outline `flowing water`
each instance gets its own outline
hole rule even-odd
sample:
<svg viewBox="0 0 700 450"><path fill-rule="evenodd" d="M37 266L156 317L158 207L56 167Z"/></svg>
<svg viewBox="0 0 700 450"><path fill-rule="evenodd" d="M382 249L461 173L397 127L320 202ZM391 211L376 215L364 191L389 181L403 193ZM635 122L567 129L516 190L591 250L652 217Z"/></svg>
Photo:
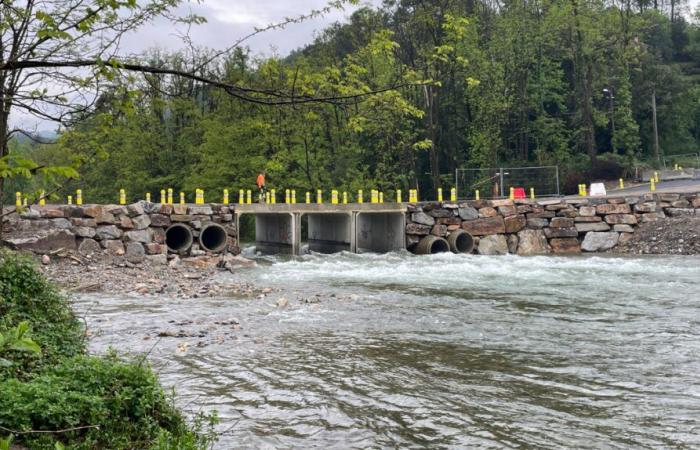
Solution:
<svg viewBox="0 0 700 450"><path fill-rule="evenodd" d="M222 420L219 448L617 448L692 448L700 445L700 257L493 257L444 254L418 257L406 254L372 255L341 254L326 256L311 255L291 260L261 259L257 268L242 270L234 277L283 290L261 299L232 298L176 300L167 298L83 295L75 303L93 331L92 350L102 353L109 345L124 351L146 352L165 385L175 387L179 404L188 410L217 410ZM186 337L154 337L163 330L183 332ZM275 306L279 295L290 301L285 309Z"/></svg>

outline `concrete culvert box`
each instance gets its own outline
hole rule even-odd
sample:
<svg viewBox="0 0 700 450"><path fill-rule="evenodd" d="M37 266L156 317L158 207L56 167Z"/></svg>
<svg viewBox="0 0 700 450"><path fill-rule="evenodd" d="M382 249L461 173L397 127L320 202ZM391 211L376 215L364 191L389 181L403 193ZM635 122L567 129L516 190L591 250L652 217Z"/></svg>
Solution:
<svg viewBox="0 0 700 450"><path fill-rule="evenodd" d="M215 253L223 252L227 245L228 236L224 227L215 223L211 223L206 225L200 230L199 241L200 246L203 250Z"/></svg>
<svg viewBox="0 0 700 450"><path fill-rule="evenodd" d="M193 234L191 229L187 225L176 223L167 228L165 234L165 242L168 250L178 253L183 253L189 250L193 242Z"/></svg>
<svg viewBox="0 0 700 450"><path fill-rule="evenodd" d="M471 234L463 230L456 230L449 234L447 239L450 249L453 253L472 253L474 246L474 240Z"/></svg>
<svg viewBox="0 0 700 450"><path fill-rule="evenodd" d="M415 254L432 254L446 252L450 251L450 247L447 241L443 238L431 235L429 235L422 238L415 248Z"/></svg>

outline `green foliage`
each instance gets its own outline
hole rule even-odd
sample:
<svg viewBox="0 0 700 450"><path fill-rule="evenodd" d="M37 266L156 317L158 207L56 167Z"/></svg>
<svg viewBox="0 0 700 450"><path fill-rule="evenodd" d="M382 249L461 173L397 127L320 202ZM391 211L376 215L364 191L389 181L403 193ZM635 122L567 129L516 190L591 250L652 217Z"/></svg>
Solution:
<svg viewBox="0 0 700 450"><path fill-rule="evenodd" d="M25 321L20 323L15 327L0 333L0 367L12 367L12 361L3 357L3 354L11 352L23 352L37 354L41 354L41 348L31 338L26 335L29 328L29 323Z"/></svg>
<svg viewBox="0 0 700 450"><path fill-rule="evenodd" d="M0 382L0 423L4 427L21 433L33 430L64 430L81 428L76 430L57 433L36 433L18 434L24 444L31 448L44 449L54 448L57 442L69 449L109 448L113 449L144 448L192 449L206 448L212 435L198 434L190 430L182 417L159 385L156 377L148 366L137 362L123 361L113 354L104 357L78 356L64 359L56 366L43 371L27 381L8 379Z"/></svg>
<svg viewBox="0 0 700 450"><path fill-rule="evenodd" d="M21 331L22 337L27 331L26 324L31 325L31 338L41 349L42 357L38 358L30 352L19 354L13 359L12 367L4 367L0 374L20 374L44 366L52 365L62 358L76 355L84 351L84 334L82 325L73 314L65 298L37 270L35 264L31 259L6 251L0 251L0 332L4 334L10 330Z"/></svg>

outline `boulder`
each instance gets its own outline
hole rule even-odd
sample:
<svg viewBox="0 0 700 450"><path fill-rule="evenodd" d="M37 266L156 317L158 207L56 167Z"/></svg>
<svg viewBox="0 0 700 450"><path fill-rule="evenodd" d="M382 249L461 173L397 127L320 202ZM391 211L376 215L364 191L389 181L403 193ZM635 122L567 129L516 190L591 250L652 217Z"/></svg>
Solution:
<svg viewBox="0 0 700 450"><path fill-rule="evenodd" d="M495 208L491 207L483 207L478 210L479 212L479 217L494 217L498 215L498 211Z"/></svg>
<svg viewBox="0 0 700 450"><path fill-rule="evenodd" d="M82 211L83 215L92 218L96 218L102 215L104 211L103 207L100 205L86 205L88 206L83 206Z"/></svg>
<svg viewBox="0 0 700 450"><path fill-rule="evenodd" d="M147 228L151 225L151 221L149 216L145 214L141 215L140 215L132 217L131 220L132 220L134 229L138 230L142 230Z"/></svg>
<svg viewBox="0 0 700 450"><path fill-rule="evenodd" d="M622 232L620 235L618 242L619 245L621 245L629 241L633 238L634 235L631 233Z"/></svg>
<svg viewBox="0 0 700 450"><path fill-rule="evenodd" d="M548 219L556 217L556 213L552 211L535 211L526 215L528 219L535 218L543 218Z"/></svg>
<svg viewBox="0 0 700 450"><path fill-rule="evenodd" d="M585 236L580 248L584 251L591 252L607 250L616 246L619 239L619 233L612 231L614 232L588 232Z"/></svg>
<svg viewBox="0 0 700 450"><path fill-rule="evenodd" d="M98 225L95 219L73 218L70 219L72 225L74 226L83 227L90 227L94 228Z"/></svg>
<svg viewBox="0 0 700 450"><path fill-rule="evenodd" d="M569 208L571 209L566 209L558 211L556 214L558 216L572 219L578 216L578 210L577 210L573 208Z"/></svg>
<svg viewBox="0 0 700 450"><path fill-rule="evenodd" d="M569 228L574 227L574 220L571 218L560 217L556 217L552 219L550 223L550 227L555 228Z"/></svg>
<svg viewBox="0 0 700 450"><path fill-rule="evenodd" d="M631 210L629 205L624 203L620 204L614 204L607 203L601 204L596 206L596 213L601 215L606 214L630 214Z"/></svg>
<svg viewBox="0 0 700 450"><path fill-rule="evenodd" d="M662 193L658 195L660 201L665 202L672 202L677 200L681 197L680 196L679 194L669 193Z"/></svg>
<svg viewBox="0 0 700 450"><path fill-rule="evenodd" d="M549 224L549 220L545 218L528 218L527 221L527 226L528 228L537 229L543 228L548 226Z"/></svg>
<svg viewBox="0 0 700 450"><path fill-rule="evenodd" d="M114 224L116 223L116 219L114 215L113 214L108 212L104 212L95 218L97 223L100 224Z"/></svg>
<svg viewBox="0 0 700 450"><path fill-rule="evenodd" d="M431 226L418 224L414 223L408 223L406 226L406 234L420 235L421 236L429 234L431 230Z"/></svg>
<svg viewBox="0 0 700 450"><path fill-rule="evenodd" d="M137 242L130 242L126 244L125 253L125 257L127 261L134 264L143 262L145 258L145 251L143 245Z"/></svg>
<svg viewBox="0 0 700 450"><path fill-rule="evenodd" d="M505 236L501 234L495 235L490 235L480 238L477 249L478 253L482 255L502 255L508 253L508 244Z"/></svg>
<svg viewBox="0 0 700 450"><path fill-rule="evenodd" d="M547 240L542 230L526 230L528 229L518 232L519 243L517 251L517 255L528 255L545 254L550 252L550 248L547 242Z"/></svg>
<svg viewBox="0 0 700 450"><path fill-rule="evenodd" d="M61 209L55 208L46 208L39 211L41 212L41 216L47 218L62 218L64 217L64 213Z"/></svg>
<svg viewBox="0 0 700 450"><path fill-rule="evenodd" d="M637 224L637 217L633 214L611 214L605 216L605 222L609 224Z"/></svg>
<svg viewBox="0 0 700 450"><path fill-rule="evenodd" d="M630 225L626 224L615 224L613 228L613 231L617 232L626 233L634 233L635 229Z"/></svg>
<svg viewBox="0 0 700 450"><path fill-rule="evenodd" d="M591 217L596 215L596 208L593 206L581 206L579 210L579 215L583 217Z"/></svg>
<svg viewBox="0 0 700 450"><path fill-rule="evenodd" d="M625 203L625 199L623 198L608 198L607 202L611 204L621 204Z"/></svg>
<svg viewBox="0 0 700 450"><path fill-rule="evenodd" d="M148 243L144 245L146 253L146 254L151 255L165 253L167 253L167 248L165 245L157 243Z"/></svg>
<svg viewBox="0 0 700 450"><path fill-rule="evenodd" d="M693 198L691 205L692 203L693 208L697 208L696 209L700 208L700 196Z"/></svg>
<svg viewBox="0 0 700 450"><path fill-rule="evenodd" d="M76 250L76 239L74 234L66 230L46 230L28 237L16 237L6 238L5 242L12 248L31 251L37 253L46 253L61 249L68 250Z"/></svg>
<svg viewBox="0 0 700 450"><path fill-rule="evenodd" d="M554 204L545 206L545 210L550 211L557 211L570 208L570 205L563 203L559 203L561 204Z"/></svg>
<svg viewBox="0 0 700 450"><path fill-rule="evenodd" d="M521 230L525 227L527 222L525 217L522 213L518 215L509 216L504 219L505 229L505 233L516 233Z"/></svg>
<svg viewBox="0 0 700 450"><path fill-rule="evenodd" d="M122 231L114 225L103 225L97 227L95 235L99 239L119 239L122 235Z"/></svg>
<svg viewBox="0 0 700 450"><path fill-rule="evenodd" d="M150 228L152 234L152 238L153 242L161 244L165 243L165 230L162 228Z"/></svg>
<svg viewBox="0 0 700 450"><path fill-rule="evenodd" d="M140 230L135 230L129 231L125 233L125 238L127 241L145 243L150 243L152 240L151 230L147 229L142 229Z"/></svg>
<svg viewBox="0 0 700 450"><path fill-rule="evenodd" d="M578 231L573 227L569 228L545 228L544 231L545 235L548 239L557 238L576 238L578 235Z"/></svg>
<svg viewBox="0 0 700 450"><path fill-rule="evenodd" d="M167 227L171 225L171 221L168 215L161 214L151 214L150 218L151 226L163 227ZM230 222L232 218L227 219L229 220L223 220ZM227 216L231 216L230 214Z"/></svg>
<svg viewBox="0 0 700 450"><path fill-rule="evenodd" d="M575 226L576 230L580 233L593 232L606 231L610 230L610 226L606 223L602 222L592 222L590 223L576 223Z"/></svg>
<svg viewBox="0 0 700 450"><path fill-rule="evenodd" d="M510 234L512 235L508 235L507 239L508 249L509 253L515 254L517 251L519 240L518 236L515 234Z"/></svg>
<svg viewBox="0 0 700 450"><path fill-rule="evenodd" d="M549 241L549 243L553 253L564 254L572 254L581 252L581 246L578 240L574 238L554 238Z"/></svg>
<svg viewBox="0 0 700 450"><path fill-rule="evenodd" d="M666 217L660 213L653 212L651 213L646 213L642 214L641 221L643 223L655 221L658 219Z"/></svg>
<svg viewBox="0 0 700 450"><path fill-rule="evenodd" d="M134 224L132 220L128 216L124 215L123 215L119 217L119 226L123 229L132 229L134 228Z"/></svg>
<svg viewBox="0 0 700 450"><path fill-rule="evenodd" d="M495 208L507 206L514 206L514 201L509 199L497 199L493 200L489 201L490 206L494 207Z"/></svg>
<svg viewBox="0 0 700 450"><path fill-rule="evenodd" d="M579 216L574 218L574 222L579 223L584 223L601 222L602 220L603 219L599 216Z"/></svg>
<svg viewBox="0 0 700 450"><path fill-rule="evenodd" d="M95 228L89 227L79 226L75 226L71 228L71 232L73 232L76 236L80 237L89 238L93 238L96 234Z"/></svg>
<svg viewBox="0 0 700 450"><path fill-rule="evenodd" d="M411 221L418 224L429 226L435 225L435 218L423 212L419 212L411 213Z"/></svg>
<svg viewBox="0 0 700 450"><path fill-rule="evenodd" d="M657 206L656 202L647 202L643 203L639 203L634 206L634 211L638 213L652 213L656 211Z"/></svg>
<svg viewBox="0 0 700 450"><path fill-rule="evenodd" d="M213 213L212 208L209 206L199 205L195 206L193 205L188 207L188 214L193 215L212 215Z"/></svg>
<svg viewBox="0 0 700 450"><path fill-rule="evenodd" d="M512 216L517 214L517 210L515 206L502 206L498 207L498 213L505 217Z"/></svg>
<svg viewBox="0 0 700 450"><path fill-rule="evenodd" d="M86 256L91 255L96 255L102 253L102 248L98 242L93 239L87 238L82 240L82 241L78 247L78 252L82 255Z"/></svg>
<svg viewBox="0 0 700 450"><path fill-rule="evenodd" d="M671 207L676 208L686 208L690 207L690 202L685 199L682 199L671 202Z"/></svg>
<svg viewBox="0 0 700 450"><path fill-rule="evenodd" d="M474 208L469 206L465 206L463 207L459 207L457 211L459 216L462 220L473 220L478 218L479 216L478 210Z"/></svg>
<svg viewBox="0 0 700 450"><path fill-rule="evenodd" d="M136 202L138 203L129 204L126 208L126 214L127 214L131 217L133 217L145 214L145 209L144 207L146 202Z"/></svg>
<svg viewBox="0 0 700 450"><path fill-rule="evenodd" d="M519 214L523 214L532 212L533 209L531 205L518 205L516 208L516 212Z"/></svg>
<svg viewBox="0 0 700 450"><path fill-rule="evenodd" d="M665 212L669 217L673 217L688 216L695 215L695 209L691 208L667 208L666 210L665 208ZM59 220L61 219L57 219L55 220Z"/></svg>
<svg viewBox="0 0 700 450"><path fill-rule="evenodd" d="M125 252L125 248L121 240L104 240L101 244L105 249L108 254L115 256L123 256Z"/></svg>
<svg viewBox="0 0 700 450"><path fill-rule="evenodd" d="M444 237L447 233L447 225L437 224L432 227L430 235L431 234L440 237Z"/></svg>
<svg viewBox="0 0 700 450"><path fill-rule="evenodd" d="M442 208L437 208L430 211L429 210L429 215L435 218L442 218L449 217L453 216L453 214L450 210Z"/></svg>
<svg viewBox="0 0 700 450"><path fill-rule="evenodd" d="M505 233L505 229L504 218L497 216L493 217L482 218L471 221L466 221L462 223L462 228L474 236L479 236Z"/></svg>
<svg viewBox="0 0 700 450"><path fill-rule="evenodd" d="M63 229L67 230L71 228L72 227L72 223L67 219L63 218L57 218L55 219L51 219L49 220L50 224L50 227L56 229Z"/></svg>

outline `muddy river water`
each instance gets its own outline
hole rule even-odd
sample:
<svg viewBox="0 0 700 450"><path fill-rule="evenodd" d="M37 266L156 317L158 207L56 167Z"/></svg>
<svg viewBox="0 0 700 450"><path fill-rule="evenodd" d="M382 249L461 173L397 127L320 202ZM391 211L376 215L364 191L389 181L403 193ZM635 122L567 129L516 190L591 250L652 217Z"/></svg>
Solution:
<svg viewBox="0 0 700 450"><path fill-rule="evenodd" d="M111 346L122 352L145 352L166 386L175 388L178 404L187 410L217 410L221 419L219 448L670 448L700 447L700 257L540 257L439 255L418 257L407 254L371 255L340 254L327 256L309 255L294 260L258 259L258 266L220 277L234 277L274 290L263 297L174 300L166 297L84 294L75 299L76 308L91 328L91 351L102 352Z"/></svg>

